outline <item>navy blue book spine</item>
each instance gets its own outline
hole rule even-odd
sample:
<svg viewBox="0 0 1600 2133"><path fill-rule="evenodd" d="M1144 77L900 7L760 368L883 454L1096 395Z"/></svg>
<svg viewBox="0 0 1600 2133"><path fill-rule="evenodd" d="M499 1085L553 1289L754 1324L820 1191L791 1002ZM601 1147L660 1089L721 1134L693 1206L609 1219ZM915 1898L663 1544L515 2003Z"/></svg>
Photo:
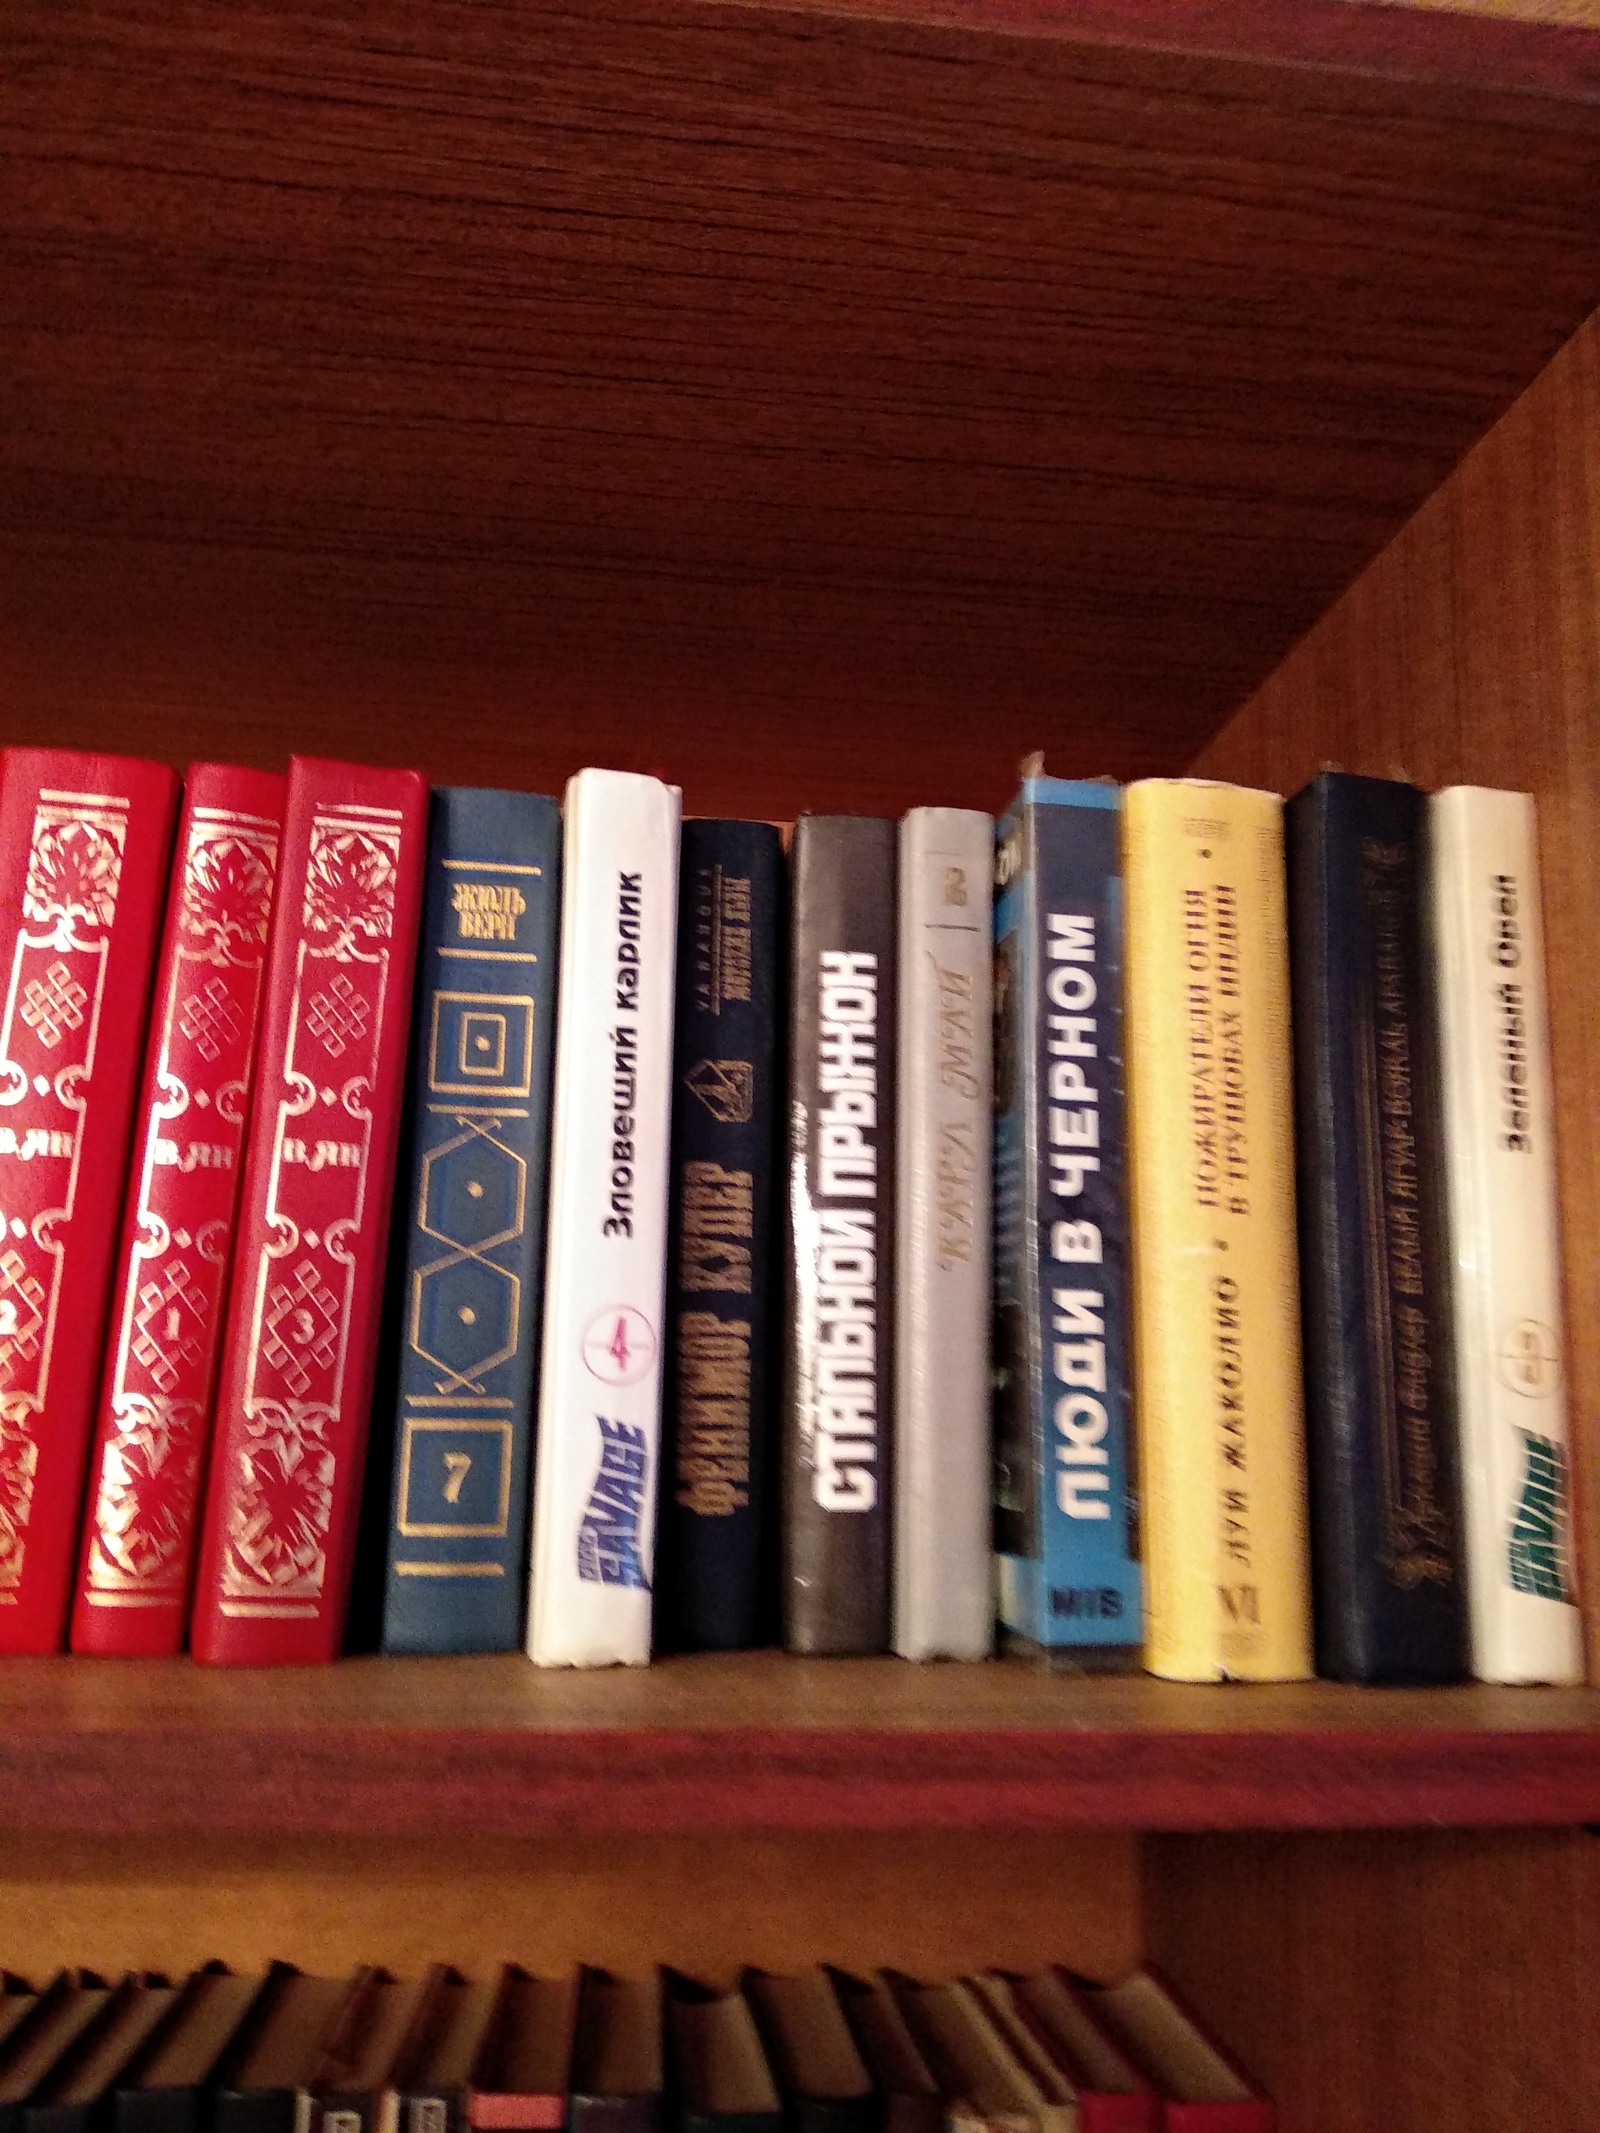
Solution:
<svg viewBox="0 0 1600 2133"><path fill-rule="evenodd" d="M432 794L414 1029L406 1238L382 1641L384 1651L458 1653L519 1649L526 1589L529 1468L543 1292L552 1047L560 905L561 815L552 797L446 787Z"/></svg>
<svg viewBox="0 0 1600 2133"><path fill-rule="evenodd" d="M1142 1635L1143 1595L1131 1389L1129 1234L1122 1037L1124 908L1119 791L1100 781L1029 777L998 830L996 915L995 1207L996 1527L1001 1622L1011 1639L1087 1668L1135 1664ZM1103 1346L1103 1385L1089 1393L1061 1357L1063 1299L1098 1323ZM1087 1163L1057 1141L1055 1118L1089 1103L1099 1119L1095 1158ZM1097 1430L1103 1465L1070 1461L1069 1428Z"/></svg>
<svg viewBox="0 0 1600 2133"><path fill-rule="evenodd" d="M786 875L779 832L762 822L690 819L682 827L672 1132L663 1494L656 1599L656 1639L664 1649L735 1649L762 1641L770 1601L768 1489L774 1421L774 1187L779 1015L785 992Z"/></svg>
<svg viewBox="0 0 1600 2133"><path fill-rule="evenodd" d="M1403 782L1324 772L1287 809L1303 1328L1318 1672L1354 1682L1436 1682L1460 1679L1466 1668L1466 1629L1436 1036L1426 934L1425 795Z"/></svg>

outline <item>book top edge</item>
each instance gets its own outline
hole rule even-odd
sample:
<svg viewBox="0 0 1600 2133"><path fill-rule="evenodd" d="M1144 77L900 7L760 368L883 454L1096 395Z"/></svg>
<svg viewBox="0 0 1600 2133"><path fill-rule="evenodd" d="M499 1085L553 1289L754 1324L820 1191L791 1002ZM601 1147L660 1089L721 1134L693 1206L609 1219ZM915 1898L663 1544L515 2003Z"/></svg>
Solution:
<svg viewBox="0 0 1600 2133"><path fill-rule="evenodd" d="M1123 787L1100 780L1072 780L1041 776L1024 778L1019 796L1022 804L1087 807L1116 811L1121 807Z"/></svg>

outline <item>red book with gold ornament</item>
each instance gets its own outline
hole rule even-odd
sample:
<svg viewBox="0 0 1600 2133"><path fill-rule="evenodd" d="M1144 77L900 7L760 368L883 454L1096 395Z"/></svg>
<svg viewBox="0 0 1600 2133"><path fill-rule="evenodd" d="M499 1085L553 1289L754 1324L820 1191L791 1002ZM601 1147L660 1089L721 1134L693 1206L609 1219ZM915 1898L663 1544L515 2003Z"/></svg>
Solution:
<svg viewBox="0 0 1600 2133"><path fill-rule="evenodd" d="M133 759L54 750L10 749L0 752L0 1323L0 1651L23 1654L58 1650L65 1631L82 1490L146 1014L179 782L166 766Z"/></svg>
<svg viewBox="0 0 1600 2133"><path fill-rule="evenodd" d="M208 1663L246 1665L327 1661L339 1652L347 1606L374 1375L425 853L427 784L419 775L299 758L291 762L259 1048L190 1637L195 1656Z"/></svg>
<svg viewBox="0 0 1600 2133"><path fill-rule="evenodd" d="M179 1650L185 1630L199 1498L233 1239L285 790L282 776L209 762L190 766L179 823L111 1305L71 1632L74 1652L166 1655Z"/></svg>

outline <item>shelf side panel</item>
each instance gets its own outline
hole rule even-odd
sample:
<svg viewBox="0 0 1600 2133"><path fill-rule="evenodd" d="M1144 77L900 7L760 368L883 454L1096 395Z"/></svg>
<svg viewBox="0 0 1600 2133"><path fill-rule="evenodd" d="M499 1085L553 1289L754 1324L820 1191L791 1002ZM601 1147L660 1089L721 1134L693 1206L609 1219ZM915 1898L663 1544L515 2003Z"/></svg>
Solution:
<svg viewBox="0 0 1600 2133"><path fill-rule="evenodd" d="M1600 1238L1600 1088L1591 1065L1600 1050L1600 960L1593 952L1600 877L1595 797L1600 784L1600 315L1588 322L1392 543L1196 760L1197 774L1269 784L1290 795L1324 763L1367 775L1405 775L1430 788L1460 781L1532 791L1538 802L1567 1282L1566 1300L1580 1565L1593 1669L1600 1615L1600 1316L1590 1279Z"/></svg>
<svg viewBox="0 0 1600 2133"><path fill-rule="evenodd" d="M1600 1953L1600 1845L1585 1832L1433 1832L1151 1839L1144 1859L1149 1949L1276 2100L1282 2125L1309 2133L1417 2133L1469 2124L1478 2133L1579 2133L1591 2126L1600 2055L1600 2005L1591 1987Z"/></svg>

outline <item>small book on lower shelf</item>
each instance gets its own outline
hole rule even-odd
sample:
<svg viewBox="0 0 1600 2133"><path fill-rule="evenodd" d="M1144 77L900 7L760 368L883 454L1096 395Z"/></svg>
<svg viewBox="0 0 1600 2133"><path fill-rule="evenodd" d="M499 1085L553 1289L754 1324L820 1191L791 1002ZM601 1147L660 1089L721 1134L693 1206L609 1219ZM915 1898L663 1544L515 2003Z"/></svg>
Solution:
<svg viewBox="0 0 1600 2133"><path fill-rule="evenodd" d="M112 1987L89 1971L61 1971L39 1995L12 1981L0 2023L0 2133L330 2133L641 2133L895 2133L1223 2133L1272 2133L1272 2106L1164 1979L1147 1968L1106 1987L1076 1983L1058 1969L1019 1975L993 1970L924 1982L891 1971L863 1979L819 1965L783 1973L747 1967L738 1987L663 1970L627 1979L594 1968L541 1977L512 1964L473 1978L439 1962L408 1979L365 1964L346 1977L307 1977L283 1962L250 1979L213 1962L183 1979L128 1972Z"/></svg>
<svg viewBox="0 0 1600 2133"><path fill-rule="evenodd" d="M660 1977L628 1978L589 1967L581 1975L573 2046L569 2121L570 2133L663 2133L664 2051Z"/></svg>
<svg viewBox="0 0 1600 2133"><path fill-rule="evenodd" d="M21 2133L87 2133L103 2119L103 2104L117 2082L175 2008L181 1989L159 1974L135 1974L125 1978L112 1995L109 2004L54 2067L29 2099L21 2115Z"/></svg>
<svg viewBox="0 0 1600 2133"><path fill-rule="evenodd" d="M1167 2133L1275 2133L1276 2107L1254 2086L1237 2062L1211 2035L1167 1980L1148 1966L1111 1985L1084 1987L1086 2001L1162 2097L1162 2123Z"/></svg>
<svg viewBox="0 0 1600 2133"><path fill-rule="evenodd" d="M1047 2052L1070 2073L1078 2087L1083 2115L1083 2133L1155 2133L1160 2119L1160 2101L1150 2083L1088 2008L1082 1995L1058 1969L1049 1967L1008 1981L1014 2007Z"/></svg>
<svg viewBox="0 0 1600 2133"><path fill-rule="evenodd" d="M392 2133L387 2100L393 2090L395 2073L433 1985L433 1973L416 1980L397 1980L379 1968L367 1968L361 1975L324 2043L310 2077L311 2106L307 2133Z"/></svg>
<svg viewBox="0 0 1600 2133"><path fill-rule="evenodd" d="M824 1970L815 1967L792 1975L756 1970L745 1972L744 1989L781 2094L787 2133L879 2133L881 2114L873 2082L859 2054L833 1988Z"/></svg>
<svg viewBox="0 0 1600 2133"><path fill-rule="evenodd" d="M479 2133L555 2133L566 2123L579 1982L576 1974L558 1978L535 1977L514 1964L502 1968L493 2008L466 2092L466 2120Z"/></svg>
<svg viewBox="0 0 1600 2133"><path fill-rule="evenodd" d="M229 2048L210 2086L211 2133L307 2133L312 2107L311 2080L326 2043L366 1971L353 1977L311 1977L282 1964L270 1972L246 2023Z"/></svg>
<svg viewBox="0 0 1600 2133"><path fill-rule="evenodd" d="M942 2133L944 2114L940 2091L886 1980L882 1976L859 1977L833 1969L828 1974L863 2065L868 2069L879 2104L883 2133Z"/></svg>
<svg viewBox="0 0 1600 2133"><path fill-rule="evenodd" d="M395 2100L393 2133L463 2133L468 2087L496 2008L496 1981L467 1979L447 1966L439 1966L434 1973L426 2007L394 2068L393 2085Z"/></svg>
<svg viewBox="0 0 1600 2133"><path fill-rule="evenodd" d="M209 2091L225 2054L269 1984L267 1976L234 1975L218 1962L190 1976L169 2022L144 2054L124 2071L114 2084L110 2122L112 2133L200 2133L209 2123Z"/></svg>
<svg viewBox="0 0 1600 2133"><path fill-rule="evenodd" d="M666 1974L666 2034L669 2056L669 2098L675 2133L780 2133L784 2120L781 2100L747 2001L738 1990L720 1991L673 1973Z"/></svg>
<svg viewBox="0 0 1600 2133"><path fill-rule="evenodd" d="M23 2109L42 2083L111 2004L114 1990L99 1975L84 1969L64 1969L50 1980L22 2022L8 2032L0 2046L0 2133L19 2133Z"/></svg>
<svg viewBox="0 0 1600 2133"><path fill-rule="evenodd" d="M1156 2133L1161 2108L1155 2092L1115 2045L1058 1973L1048 1971L1018 1978L992 1972L974 1977L970 1984L1013 2052L1052 2102L1072 2104L1077 2114L1077 2133Z"/></svg>

